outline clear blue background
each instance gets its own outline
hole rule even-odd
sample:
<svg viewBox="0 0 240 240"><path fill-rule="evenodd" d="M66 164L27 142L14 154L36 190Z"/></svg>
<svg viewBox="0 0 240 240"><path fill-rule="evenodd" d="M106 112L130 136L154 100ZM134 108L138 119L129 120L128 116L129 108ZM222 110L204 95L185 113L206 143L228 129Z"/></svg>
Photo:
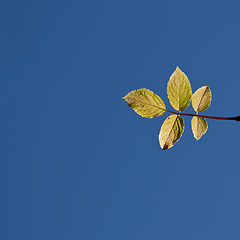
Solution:
<svg viewBox="0 0 240 240"><path fill-rule="evenodd" d="M204 85L209 85L213 95L211 107L204 113L211 115L228 116L240 115L239 102L240 77L239 73L240 39L240 1L164 1L150 0L146 1L128 0L115 1L73 0L10 1L0 0L0 193L0 240L78 240L158 240L203 240L240 239L240 169L239 144L240 124L236 122L208 120L209 128L206 135L198 142L193 138L190 126L190 118L185 118L185 131L179 142L171 149L164 151L159 147L158 136L161 125L167 115L149 120L139 116L120 98L132 90L145 87L160 95L170 111L172 109L167 99L166 86L171 74L178 65L187 75L194 91ZM186 112L193 113L192 106Z"/></svg>

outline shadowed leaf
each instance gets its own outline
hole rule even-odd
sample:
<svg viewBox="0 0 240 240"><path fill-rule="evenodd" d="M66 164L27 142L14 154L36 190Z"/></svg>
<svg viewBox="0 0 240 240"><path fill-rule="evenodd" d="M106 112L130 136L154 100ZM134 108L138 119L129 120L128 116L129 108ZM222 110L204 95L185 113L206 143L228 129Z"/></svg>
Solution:
<svg viewBox="0 0 240 240"><path fill-rule="evenodd" d="M209 87L208 86L204 86L195 91L195 92L192 97L192 103L193 109L197 112L201 112L205 110L210 106L211 102L211 92Z"/></svg>
<svg viewBox="0 0 240 240"><path fill-rule="evenodd" d="M194 116L191 121L192 131L195 139L198 140L205 134L208 128L208 126L207 122L205 118L196 117Z"/></svg>
<svg viewBox="0 0 240 240"><path fill-rule="evenodd" d="M189 81L186 75L177 67L173 74L171 76L167 85L167 93L169 101L173 108L178 111L184 111L189 105L191 100L192 94L191 86Z"/></svg>
<svg viewBox="0 0 240 240"><path fill-rule="evenodd" d="M162 115L165 111L166 108L164 103L162 99L157 95L148 89L143 88L141 89L135 90L128 93L123 99L127 102L130 107L134 109L137 113L143 117L150 118L156 117Z"/></svg>
<svg viewBox="0 0 240 240"><path fill-rule="evenodd" d="M180 138L184 130L184 121L182 117L175 115L171 115L163 122L159 135L159 139L160 145L163 150L165 150L172 147Z"/></svg>

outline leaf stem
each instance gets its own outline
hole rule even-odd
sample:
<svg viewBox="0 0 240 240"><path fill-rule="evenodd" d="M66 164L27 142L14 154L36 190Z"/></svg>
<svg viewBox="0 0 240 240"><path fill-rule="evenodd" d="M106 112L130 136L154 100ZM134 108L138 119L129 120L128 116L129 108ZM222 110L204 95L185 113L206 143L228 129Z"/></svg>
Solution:
<svg viewBox="0 0 240 240"><path fill-rule="evenodd" d="M232 117L225 117L209 116L196 114L192 114L182 113L179 111L180 112L171 111L149 103L135 99L135 98L128 97L127 99L128 99L134 102L135 101L139 102L143 104L149 105L150 106L155 107L159 109L164 110L166 112L178 115L191 116L201 117L210 119L221 120L231 120L240 121L240 116ZM124 97L123 98L126 102L126 96ZM130 106L129 103L128 105Z"/></svg>
<svg viewBox="0 0 240 240"><path fill-rule="evenodd" d="M232 117L224 117L212 116L202 115L196 114L192 114L177 112L166 110L165 111L167 112L179 115L189 116L193 116L206 118L210 119L223 120L231 120L240 121L240 116Z"/></svg>

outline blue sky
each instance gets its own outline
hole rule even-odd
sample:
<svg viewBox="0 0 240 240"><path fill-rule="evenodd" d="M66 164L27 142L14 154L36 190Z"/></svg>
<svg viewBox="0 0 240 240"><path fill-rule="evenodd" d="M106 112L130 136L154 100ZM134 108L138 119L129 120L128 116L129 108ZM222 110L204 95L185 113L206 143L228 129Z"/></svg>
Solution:
<svg viewBox="0 0 240 240"><path fill-rule="evenodd" d="M164 101L168 109L173 110L167 100L166 89L168 79L177 66L188 75L193 91L207 84L212 91L212 103L205 113L210 115L229 116L240 115L239 104L240 6L239 1L137 1L133 0L109 1L78 0L58 1L51 0L33 1L0 0L0 107L1 111L0 126L0 238L4 240L76 240L153 240L157 239L172 240L216 240L240 238L240 196L239 189L240 175L239 140L240 126L238 122L208 120L209 129L199 142L193 138L190 126L190 118L185 117L185 129L183 135L173 148L166 151L161 150L158 141L158 134L162 123L168 114L152 119L144 119L137 115L121 98L132 90L144 87L156 92ZM190 106L185 112L194 113Z"/></svg>

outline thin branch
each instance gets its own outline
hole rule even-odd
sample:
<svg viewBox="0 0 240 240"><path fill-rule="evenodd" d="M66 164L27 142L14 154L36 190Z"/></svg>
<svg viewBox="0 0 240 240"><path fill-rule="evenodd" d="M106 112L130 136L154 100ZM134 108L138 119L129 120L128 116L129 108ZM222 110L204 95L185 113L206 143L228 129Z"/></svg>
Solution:
<svg viewBox="0 0 240 240"><path fill-rule="evenodd" d="M231 120L240 121L240 116L232 117L225 117L209 116L205 115L193 114L179 113L175 113L179 115L191 116L202 117L210 119L223 120Z"/></svg>
<svg viewBox="0 0 240 240"><path fill-rule="evenodd" d="M171 111L166 110L166 112L167 112L179 115L189 116L193 116L206 118L210 119L223 120L231 120L240 121L240 116L232 117L226 117L210 116L204 115L194 114L182 113Z"/></svg>
<svg viewBox="0 0 240 240"><path fill-rule="evenodd" d="M127 100L128 99L134 101L140 102L140 103L148 105L162 110L166 112L178 115L191 116L201 117L210 119L223 120L231 120L240 121L240 116L232 117L223 117L211 116L195 114L190 114L178 112L168 110L152 104L133 98L129 97L125 98L127 97L122 97L126 102Z"/></svg>

